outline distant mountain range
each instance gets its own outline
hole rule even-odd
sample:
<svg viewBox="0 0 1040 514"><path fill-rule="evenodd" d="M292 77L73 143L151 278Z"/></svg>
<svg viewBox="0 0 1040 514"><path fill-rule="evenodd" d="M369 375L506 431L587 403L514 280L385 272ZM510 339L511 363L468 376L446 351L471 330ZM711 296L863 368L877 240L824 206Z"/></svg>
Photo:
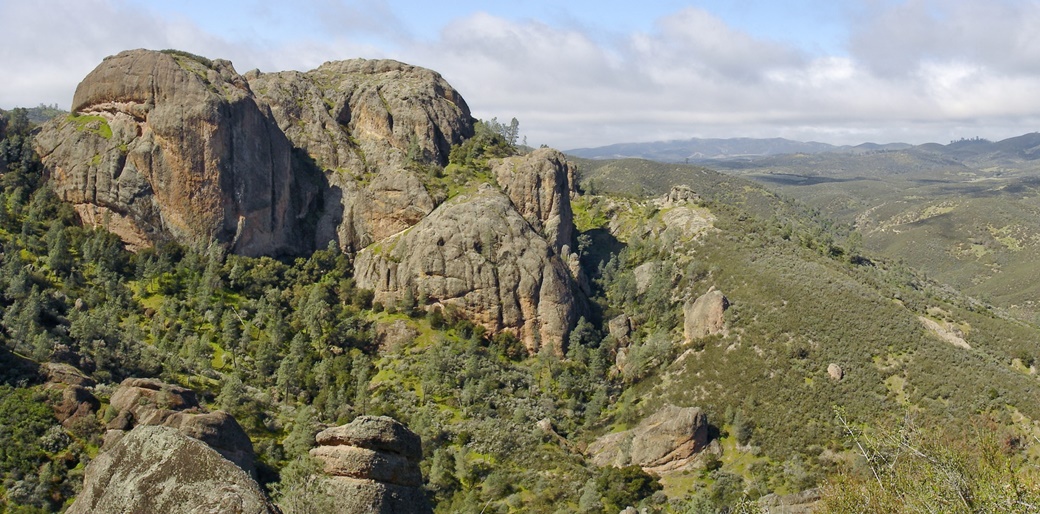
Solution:
<svg viewBox="0 0 1040 514"><path fill-rule="evenodd" d="M892 143L886 144L866 143L854 146L838 146L817 142L802 142L779 138L758 139L754 138L707 139L691 138L692 139L641 143L623 143L591 148L582 148L570 150L565 153L579 157L593 159L640 158L665 162L699 162L724 159L755 158L786 154L844 153L858 154L885 151L895 151L909 148L913 145L902 143Z"/></svg>

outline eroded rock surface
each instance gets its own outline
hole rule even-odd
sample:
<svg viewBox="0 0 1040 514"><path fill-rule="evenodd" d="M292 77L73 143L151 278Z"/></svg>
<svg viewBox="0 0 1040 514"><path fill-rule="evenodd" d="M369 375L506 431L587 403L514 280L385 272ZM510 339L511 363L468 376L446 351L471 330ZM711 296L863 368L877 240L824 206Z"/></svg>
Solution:
<svg viewBox="0 0 1040 514"><path fill-rule="evenodd" d="M324 172L330 188L325 210L318 221L318 243L335 239L343 249L351 253L415 224L444 199L432 197L423 184L424 165L446 165L451 146L473 136L473 120L464 99L436 72L390 60L355 59L326 63L310 72L246 73L250 86L264 104L269 106L281 129L297 148L304 150Z"/></svg>
<svg viewBox="0 0 1040 514"><path fill-rule="evenodd" d="M606 435L591 443L586 450L596 465L621 467L636 464L649 472L658 474L682 468L691 462L698 452L709 444L709 427L706 414L697 407L681 408L669 405L643 420L633 429Z"/></svg>
<svg viewBox="0 0 1040 514"><path fill-rule="evenodd" d="M510 198L518 211L553 247L558 252L563 252L563 248L572 244L574 233L573 215L570 203L572 188L570 181L575 173L574 168L558 150L542 148L526 155L510 157L491 162L493 174L499 185Z"/></svg>
<svg viewBox="0 0 1040 514"><path fill-rule="evenodd" d="M426 307L455 308L467 318L495 333L505 330L513 331L532 353L544 345L550 345L562 354L566 338L577 317L577 309L567 268L550 246L513 207L508 197L491 186L483 185L477 191L454 198L444 204L412 228L360 252L355 261L355 277L360 287L375 290L375 300L386 305L401 303L407 296L427 299Z"/></svg>
<svg viewBox="0 0 1040 514"><path fill-rule="evenodd" d="M238 466L223 457L209 446L170 427L141 425L135 428L110 448L104 451L86 467L82 491L67 512L71 514L103 513L203 513L258 514L278 512L253 479Z"/></svg>
<svg viewBox="0 0 1040 514"><path fill-rule="evenodd" d="M105 448L113 447L130 430L139 425L162 426L177 429L180 433L199 440L208 445L251 475L255 475L255 457L251 441L243 429L231 415L223 411L206 412L199 404L193 390L151 379L130 378L123 381L111 397L110 405L118 414L107 424L108 432L105 439Z"/></svg>
<svg viewBox="0 0 1040 514"><path fill-rule="evenodd" d="M337 512L348 513L395 514L427 513L432 512L422 489L422 476L419 466L422 456L421 439L393 418L378 416L360 416L347 425L330 428L318 434L316 440L318 446L309 453L322 464L323 471L331 477L327 491L336 500Z"/></svg>
<svg viewBox="0 0 1040 514"><path fill-rule="evenodd" d="M141 248L169 239L200 247L216 239L236 253L250 255L293 253L312 248L298 214L311 207L305 204L311 182L293 172L290 144L265 107L258 105L245 79L237 74L229 61L198 58L185 54L132 49L107 58L80 83L72 101L72 115L47 122L35 141L58 196L73 205L85 223L105 226L133 247Z"/></svg>
<svg viewBox="0 0 1040 514"><path fill-rule="evenodd" d="M726 328L724 314L729 305L728 300L721 291L712 289L692 302L687 302L684 307L684 337L687 344L696 339L712 335L724 333Z"/></svg>

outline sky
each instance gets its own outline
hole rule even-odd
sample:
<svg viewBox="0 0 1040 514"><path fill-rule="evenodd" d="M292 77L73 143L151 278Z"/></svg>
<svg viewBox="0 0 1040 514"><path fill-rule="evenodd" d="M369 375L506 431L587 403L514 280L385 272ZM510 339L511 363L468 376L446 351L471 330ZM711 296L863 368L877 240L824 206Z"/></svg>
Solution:
<svg viewBox="0 0 1040 514"><path fill-rule="evenodd" d="M516 117L529 144L569 149L618 143L718 137L779 137L836 144L946 142L964 137L997 140L1040 130L1040 0L745 0L715 1L467 0L444 2L409 0L236 0L0 0L0 108L57 104L67 110L77 83L107 56L131 48L176 49L232 61L237 71L311 70L326 61L356 58L390 58L436 70L463 95L476 118L507 120Z"/></svg>

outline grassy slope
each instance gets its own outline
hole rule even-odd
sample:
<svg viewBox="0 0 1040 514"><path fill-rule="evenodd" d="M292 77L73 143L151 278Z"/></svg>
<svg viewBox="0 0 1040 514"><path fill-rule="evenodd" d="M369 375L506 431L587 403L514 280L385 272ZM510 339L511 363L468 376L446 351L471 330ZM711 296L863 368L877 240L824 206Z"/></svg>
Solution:
<svg viewBox="0 0 1040 514"><path fill-rule="evenodd" d="M1004 316L892 263L853 265L845 258L833 258L799 241L799 232L818 228L808 219L785 240L784 223L757 221L743 210L713 206L719 232L685 248L662 248L657 254L676 261L681 270L688 260L701 261L711 272L693 282L680 277L676 298L693 298L713 286L723 291L732 304L726 315L730 331L726 337L709 339L701 351L674 347L672 356L686 354L627 391L615 411L615 423L655 411L661 404L695 405L707 409L713 422L724 423L728 412L743 411L757 426L752 440L776 466L794 457L825 468L827 450L842 450L843 441L834 421L834 407L842 407L854 420L869 421L902 415L906 410L953 425L983 412L991 412L1010 423L1009 413L1016 409L1032 420L1040 419L1036 375L1013 359L1037 356L1040 329ZM732 177L720 178L707 171L639 161L635 168L617 162L584 167L585 178L605 189L612 183L641 186L645 190L662 190L670 183L688 183L707 197L736 199L736 204L763 214L795 212L795 208ZM923 316L959 327L972 349L957 348L926 329L919 318ZM831 362L842 367L846 376L840 381L830 380L826 369ZM645 297L623 307L638 317ZM671 327L672 340L680 340L681 326ZM658 257L629 261L628 269ZM630 234L618 234L622 242L631 242Z"/></svg>

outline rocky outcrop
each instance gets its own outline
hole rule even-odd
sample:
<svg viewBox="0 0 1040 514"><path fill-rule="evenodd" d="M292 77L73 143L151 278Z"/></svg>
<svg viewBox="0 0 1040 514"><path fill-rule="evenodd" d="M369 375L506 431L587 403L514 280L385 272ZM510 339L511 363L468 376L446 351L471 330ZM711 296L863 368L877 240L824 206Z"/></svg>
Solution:
<svg viewBox="0 0 1040 514"><path fill-rule="evenodd" d="M94 380L84 375L81 371L70 365L57 363L42 363L40 369L46 378L44 388L54 393L51 404L58 422L67 427L77 419L94 417L101 406L100 402L90 390L96 385Z"/></svg>
<svg viewBox="0 0 1040 514"><path fill-rule="evenodd" d="M648 472L658 474L682 468L688 465L709 443L709 426L706 414L698 408L693 407L681 408L669 405L643 420L633 429L606 435L598 439L588 446L587 452L597 466L617 466L638 465Z"/></svg>
<svg viewBox="0 0 1040 514"><path fill-rule="evenodd" d="M713 289L699 297L694 301L686 303L684 307L684 337L687 344L697 339L712 335L723 334L725 330L724 312L729 306L728 300L723 293Z"/></svg>
<svg viewBox="0 0 1040 514"><path fill-rule="evenodd" d="M104 225L131 246L140 248L169 239L201 247L216 239L235 253L249 255L297 253L311 249L301 215L313 207L308 202L315 194L313 178L300 176L292 166L291 145L265 108L258 105L245 79L237 74L229 61L204 59L184 53L131 50L107 58L80 83L73 98L72 115L47 122L35 141L59 197L73 204L83 221L93 225Z"/></svg>
<svg viewBox="0 0 1040 514"><path fill-rule="evenodd" d="M574 174L574 168L558 150L542 148L526 155L491 161L492 172L502 190L509 196L517 210L553 247L558 252L562 252L564 247L572 244L575 230L570 202L572 187L570 181Z"/></svg>
<svg viewBox="0 0 1040 514"><path fill-rule="evenodd" d="M659 261L650 261L642 264L633 269L633 275L635 280L636 292L639 296L645 293L658 275L663 272L663 264Z"/></svg>
<svg viewBox="0 0 1040 514"><path fill-rule="evenodd" d="M343 208L326 209L318 223L318 242L336 239L342 248L351 253L415 224L444 198L433 198L423 185L425 165L446 165L450 147L473 135L473 120L464 99L438 74L430 70L390 60L355 60L328 62L310 72L246 73L250 86L271 110L280 127L295 146L305 151L325 174L330 188L327 205L337 205Z"/></svg>
<svg viewBox="0 0 1040 514"><path fill-rule="evenodd" d="M828 375L832 380L837 381L841 381L844 377L844 371L842 367L835 363L830 363L827 368Z"/></svg>
<svg viewBox="0 0 1040 514"><path fill-rule="evenodd" d="M207 445L172 428L156 426L138 426L110 448L102 452L86 467L82 490L67 512L71 514L150 512L171 514L213 512L233 514L258 514L278 512L254 480L239 467L226 459Z"/></svg>
<svg viewBox="0 0 1040 514"><path fill-rule="evenodd" d="M110 406L117 413L108 424L108 432L105 438L105 448L112 447L130 430L139 425L164 426L176 429L181 433L205 443L251 475L255 475L255 457L251 441L243 429L231 415L223 411L206 412L199 404L195 394L192 390L151 379L130 378L123 381L110 398Z"/></svg>
<svg viewBox="0 0 1040 514"><path fill-rule="evenodd" d="M487 328L490 332L513 331L533 353L543 345L549 345L562 355L567 337L578 316L578 307L572 292L568 270L552 248L513 207L510 198L486 183L476 191L456 197L442 205L416 225L397 235L375 244L359 253L355 261L355 277L359 286L375 291L375 301L388 305L398 304L408 298L426 300L425 308L437 307L457 310L466 318Z"/></svg>
<svg viewBox="0 0 1040 514"><path fill-rule="evenodd" d="M432 512L422 489L422 476L419 466L422 456L421 439L403 425L389 417L361 416L346 425L326 429L316 436L318 446L310 451L311 456L320 462L325 473L331 477L327 490L336 500L337 512L348 513L395 514L427 513Z"/></svg>
<svg viewBox="0 0 1040 514"><path fill-rule="evenodd" d="M628 346L633 328L633 323L631 318L626 314L622 313L608 321L608 333L617 341L620 346Z"/></svg>
<svg viewBox="0 0 1040 514"><path fill-rule="evenodd" d="M758 499L756 503L765 514L811 514L819 510L822 497L821 490L814 488L795 493L786 495L780 495L773 493L765 495Z"/></svg>

